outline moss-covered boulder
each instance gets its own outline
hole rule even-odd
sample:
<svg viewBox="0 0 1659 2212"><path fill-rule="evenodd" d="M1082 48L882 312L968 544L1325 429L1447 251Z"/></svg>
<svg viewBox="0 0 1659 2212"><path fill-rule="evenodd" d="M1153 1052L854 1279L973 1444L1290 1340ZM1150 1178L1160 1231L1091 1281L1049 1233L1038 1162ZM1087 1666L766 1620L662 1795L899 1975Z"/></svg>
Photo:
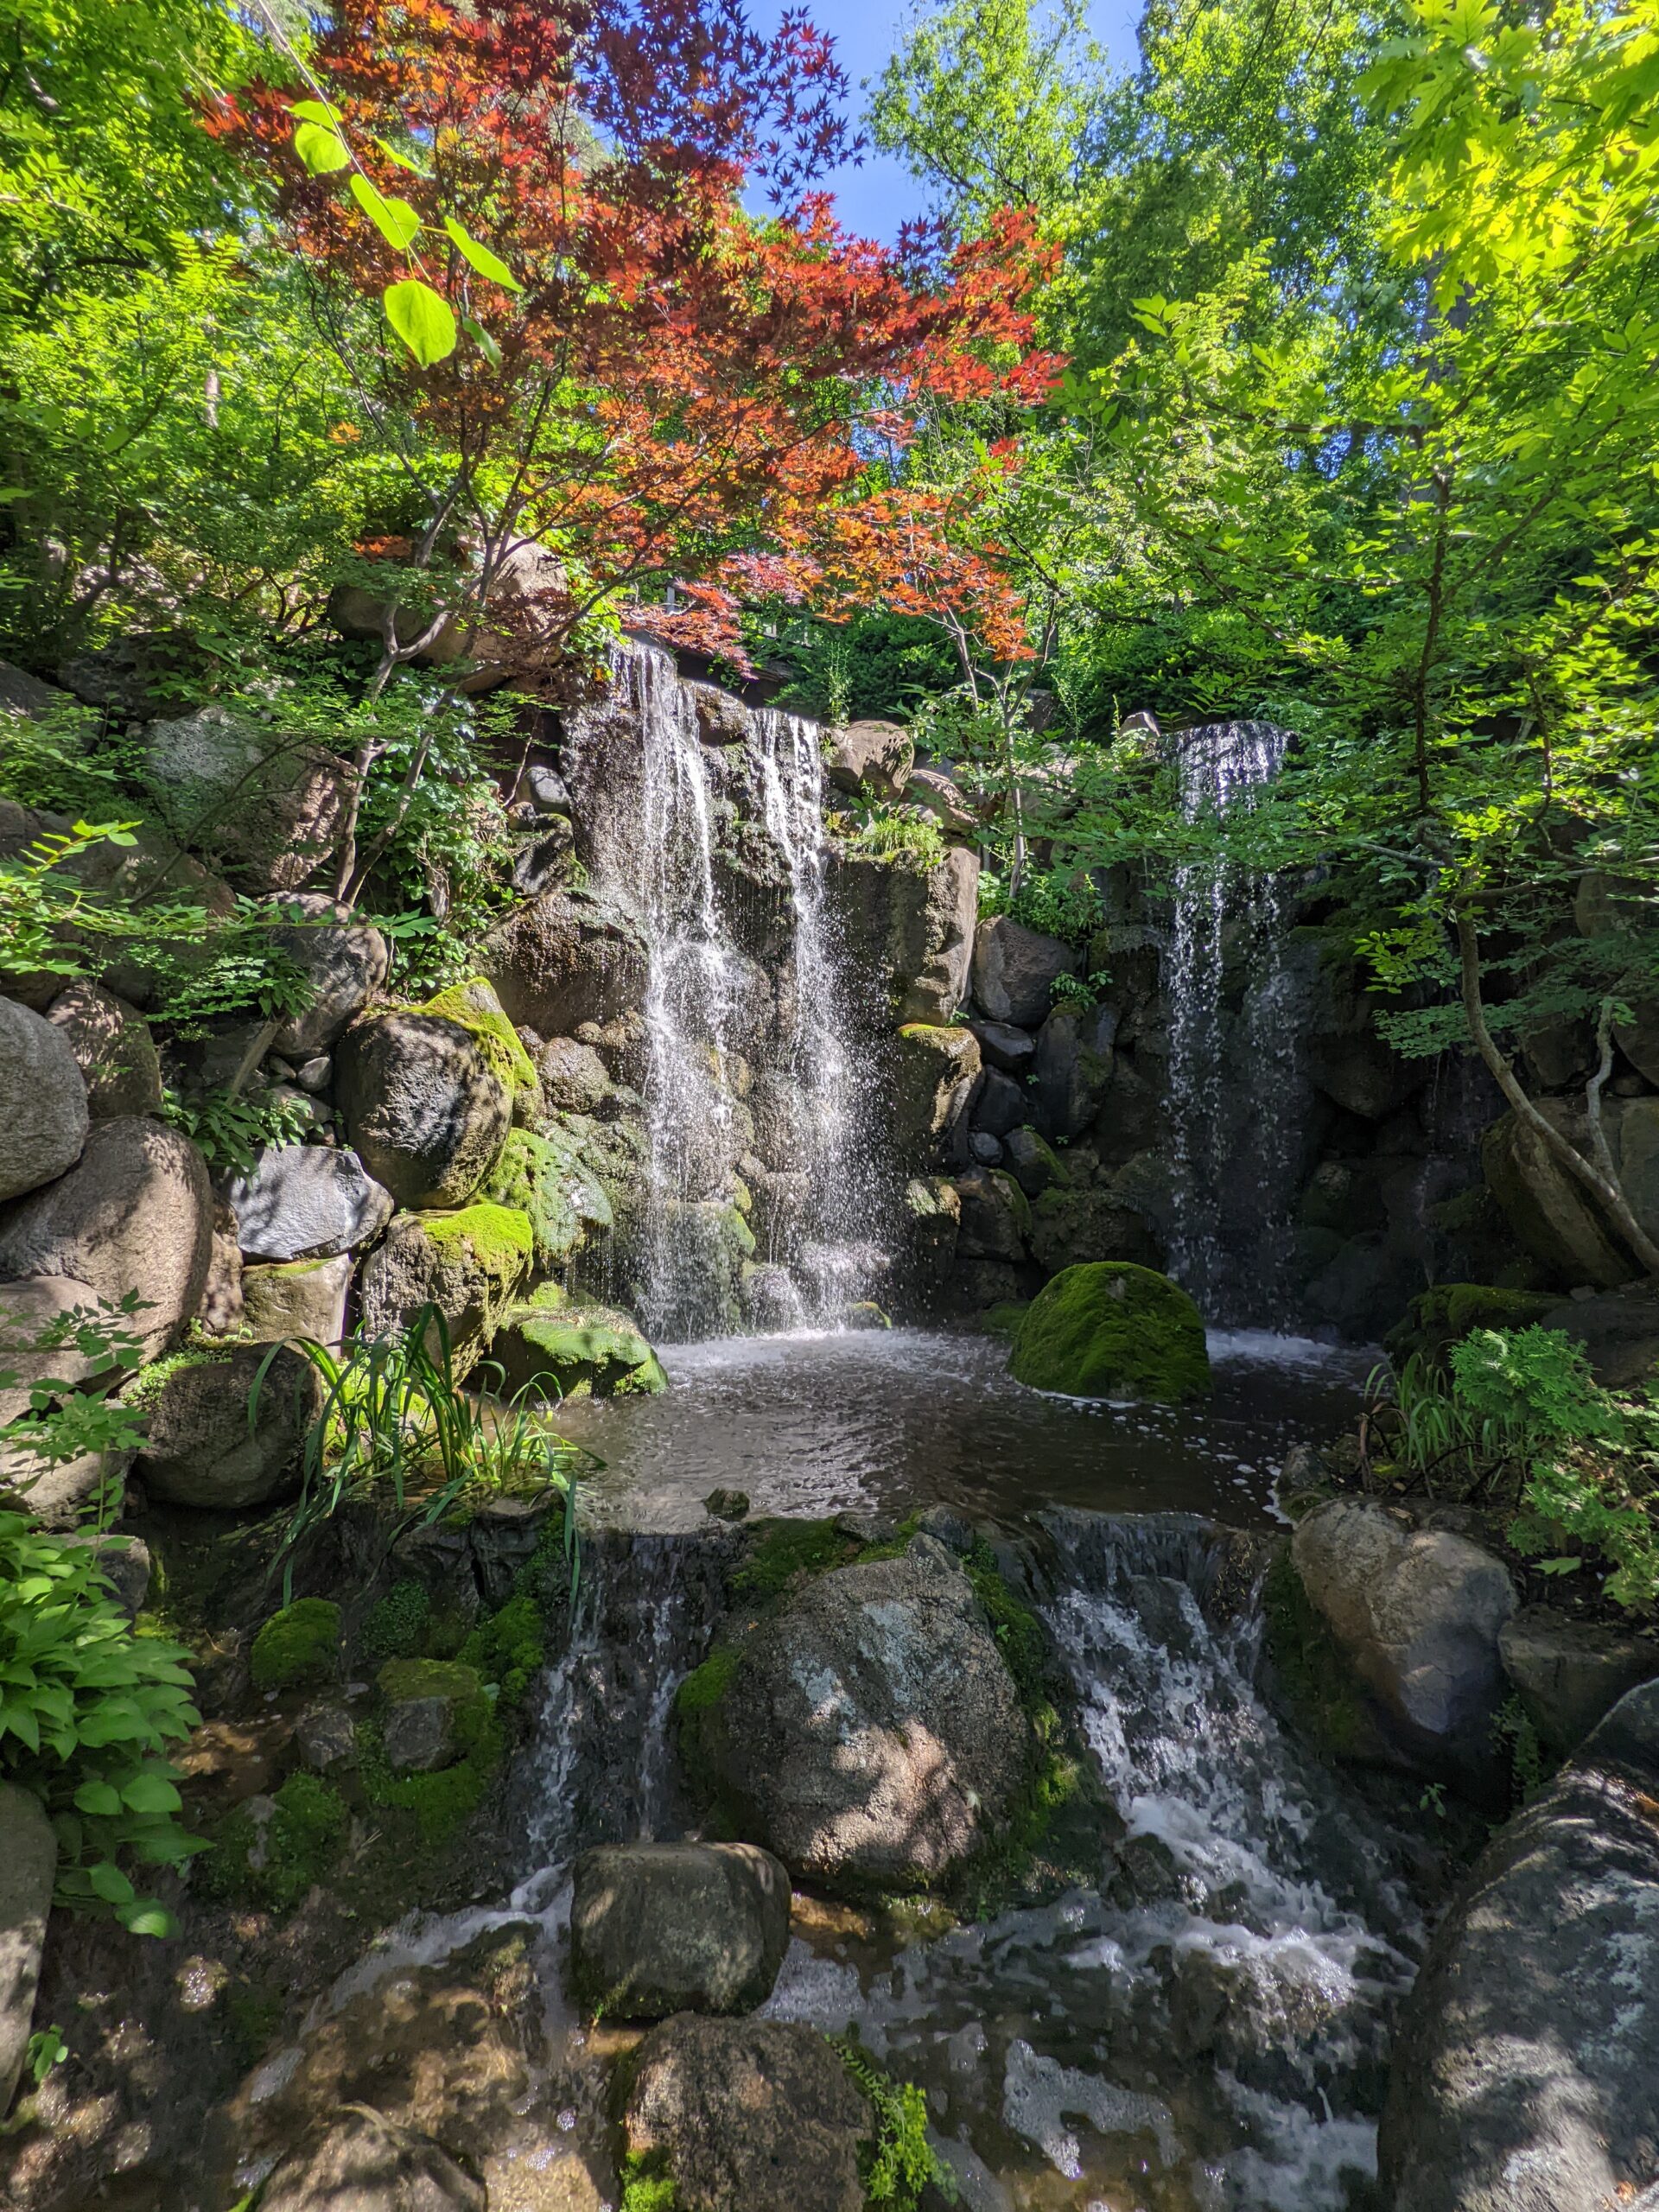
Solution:
<svg viewBox="0 0 1659 2212"><path fill-rule="evenodd" d="M339 1604L321 1598L304 1598L286 1605L265 1621L255 1638L251 1656L251 1672L255 1687L263 1691L319 1687L333 1680L338 1672L341 1637L341 1611Z"/></svg>
<svg viewBox="0 0 1659 2212"><path fill-rule="evenodd" d="M655 1394L665 1389L667 1379L649 1344L626 1314L600 1306L571 1305L556 1286L544 1286L531 1298L510 1307L491 1344L491 1357L502 1370L504 1392L512 1395L522 1390L556 1398Z"/></svg>
<svg viewBox="0 0 1659 2212"><path fill-rule="evenodd" d="M423 1305L433 1304L445 1319L455 1372L464 1374L475 1362L533 1268L535 1252L534 1230L527 1215L515 1208L484 1202L448 1212L399 1216L365 1262L360 1284L361 1326L368 1336L386 1336L407 1328Z"/></svg>
<svg viewBox="0 0 1659 2212"><path fill-rule="evenodd" d="M557 1127L540 1133L518 1128L511 1133L485 1186L485 1195L492 1201L522 1211L531 1224L537 1266L541 1269L554 1270L595 1232L611 1227L613 1212L603 1188L583 1160L579 1145Z"/></svg>
<svg viewBox="0 0 1659 2212"><path fill-rule="evenodd" d="M418 1209L462 1205L476 1193L500 1154L518 1102L539 1096L534 1067L488 984L476 980L445 991L419 1007L377 1010L359 1015L341 1038L335 1053L336 1096L354 1146L370 1172L404 1206Z"/></svg>
<svg viewBox="0 0 1659 2212"><path fill-rule="evenodd" d="M1146 1268L1122 1262L1102 1262L1069 1267L1052 1280L1033 1301L1020 1325L1009 1363L1015 1378L1033 1388L1078 1396L1135 1396L1175 1403L1208 1393L1211 1377L1203 1322L1192 1300L1168 1279Z"/></svg>
<svg viewBox="0 0 1659 2212"><path fill-rule="evenodd" d="M1560 1302L1558 1295L1480 1284L1452 1283L1432 1286L1413 1300L1404 1317L1385 1336L1384 1345L1397 1372L1414 1356L1436 1367L1443 1367L1448 1350L1476 1329L1519 1330L1538 1323Z"/></svg>
<svg viewBox="0 0 1659 2212"><path fill-rule="evenodd" d="M381 1741L385 1764L394 1776L437 1772L471 1755L489 1732L493 1715L479 1670L462 1662L415 1657L390 1661L379 1672L377 1683L385 1702Z"/></svg>
<svg viewBox="0 0 1659 2212"><path fill-rule="evenodd" d="M953 1135L965 1116L981 1072L980 1050L973 1033L966 1027L912 1023L902 1027L896 1036L889 1109L889 1128L901 1158L922 1165L946 1158Z"/></svg>

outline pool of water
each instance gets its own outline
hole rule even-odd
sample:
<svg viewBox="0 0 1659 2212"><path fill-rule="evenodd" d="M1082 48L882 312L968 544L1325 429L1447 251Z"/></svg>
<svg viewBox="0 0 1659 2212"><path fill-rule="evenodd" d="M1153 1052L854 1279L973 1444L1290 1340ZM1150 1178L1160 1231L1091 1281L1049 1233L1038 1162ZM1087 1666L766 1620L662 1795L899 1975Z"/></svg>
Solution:
<svg viewBox="0 0 1659 2212"><path fill-rule="evenodd" d="M657 1399L572 1402L558 1410L559 1428L606 1463L583 1486L592 1516L610 1525L674 1532L699 1525L708 1492L721 1485L747 1492L753 1514L814 1517L850 1509L894 1514L943 1503L969 1516L1016 1524L1046 1504L1120 1511L1191 1511L1239 1527L1274 1518L1273 1485L1293 1442L1328 1440L1353 1421L1376 1353L1261 1332L1211 1332L1214 1395L1202 1405L1184 1408L1064 1398L1027 1389L1008 1376L1007 1344L989 1337L919 1328L846 1332L803 1332L671 1346L662 1353L671 1388Z"/></svg>

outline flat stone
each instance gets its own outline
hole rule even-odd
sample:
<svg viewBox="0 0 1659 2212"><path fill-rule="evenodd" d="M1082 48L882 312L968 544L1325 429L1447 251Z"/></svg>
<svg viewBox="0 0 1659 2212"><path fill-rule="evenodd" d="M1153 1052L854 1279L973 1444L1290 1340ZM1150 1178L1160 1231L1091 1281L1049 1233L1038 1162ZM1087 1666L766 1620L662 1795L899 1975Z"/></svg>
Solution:
<svg viewBox="0 0 1659 2212"><path fill-rule="evenodd" d="M79 1158L88 1132L89 1113L86 1083L67 1037L48 1020L9 998L0 998L0 1201L15 1198L57 1179Z"/></svg>
<svg viewBox="0 0 1659 2212"><path fill-rule="evenodd" d="M258 2196L261 2212L488 2212L485 2184L469 2176L430 2138L393 2122L367 2106L352 2106L327 2117L278 2165Z"/></svg>
<svg viewBox="0 0 1659 2212"><path fill-rule="evenodd" d="M787 1871L772 1854L747 1844L645 1843L599 1847L585 1853L575 1862L571 1918L570 1984L580 2003L607 2018L659 2019L681 2012L726 2013L752 2011L770 1995L788 1944L791 1891Z"/></svg>
<svg viewBox="0 0 1659 2212"><path fill-rule="evenodd" d="M370 1175L354 1150L315 1145L294 1145L262 1150L251 1173L235 1179L227 1195L235 1211L240 1249L251 1259L278 1262L329 1257L372 1242L387 1226L396 1209L392 1195Z"/></svg>

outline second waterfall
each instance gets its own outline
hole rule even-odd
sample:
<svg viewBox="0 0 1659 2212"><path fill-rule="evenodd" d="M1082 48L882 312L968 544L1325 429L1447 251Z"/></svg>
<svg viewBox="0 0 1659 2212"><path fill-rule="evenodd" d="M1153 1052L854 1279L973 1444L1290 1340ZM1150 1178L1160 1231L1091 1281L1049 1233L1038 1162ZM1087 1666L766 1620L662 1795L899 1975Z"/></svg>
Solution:
<svg viewBox="0 0 1659 2212"><path fill-rule="evenodd" d="M856 1060L848 1046L838 936L830 907L819 731L815 723L683 680L664 651L633 643L619 650L610 698L573 719L572 752L606 772L595 868L602 890L636 912L648 945L644 1100L649 1147L645 1209L627 1263L643 1325L654 1338L671 1342L836 1319L849 1303L878 1290L881 1261L858 1158L863 1120Z"/></svg>

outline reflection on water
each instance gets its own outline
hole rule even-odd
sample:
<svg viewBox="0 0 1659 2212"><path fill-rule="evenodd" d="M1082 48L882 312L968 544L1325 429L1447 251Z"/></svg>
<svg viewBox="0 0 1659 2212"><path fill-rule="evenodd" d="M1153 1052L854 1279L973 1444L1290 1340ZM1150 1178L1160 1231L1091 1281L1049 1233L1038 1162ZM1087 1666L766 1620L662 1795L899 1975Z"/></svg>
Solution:
<svg viewBox="0 0 1659 2212"><path fill-rule="evenodd" d="M988 1337L908 1328L856 1332L804 1332L670 1347L663 1354L671 1389L658 1399L574 1402L558 1410L559 1428L607 1462L584 1491L598 1520L665 1530L694 1529L703 1521L702 1500L716 1485L745 1491L755 1515L821 1516L848 1509L909 1510L941 1502L974 1516L1014 1522L1047 1503L1105 1510L1198 1512L1240 1526L1271 1517L1273 1482L1293 1441L1334 1435L1356 1412L1370 1356L1262 1332L1211 1332L1216 1391L1204 1406L1189 1408L1065 1399L1028 1390L1008 1376L1007 1345Z"/></svg>

